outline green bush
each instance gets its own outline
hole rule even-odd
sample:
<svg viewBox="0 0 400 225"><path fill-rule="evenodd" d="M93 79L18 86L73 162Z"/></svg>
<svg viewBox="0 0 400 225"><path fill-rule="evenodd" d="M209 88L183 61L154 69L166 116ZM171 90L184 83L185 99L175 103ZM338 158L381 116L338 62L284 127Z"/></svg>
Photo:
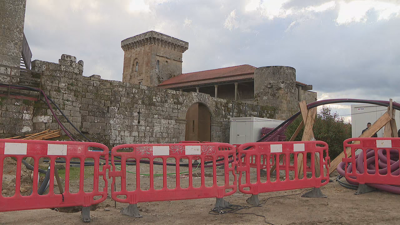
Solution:
<svg viewBox="0 0 400 225"><path fill-rule="evenodd" d="M337 157L343 150L343 141L351 137L351 124L344 122L343 118L336 113L332 114L331 109L327 107L323 107L321 111L317 116L313 127L314 135L316 140L320 140L326 142L329 146L329 153L331 160ZM287 140L289 140L303 119L300 115L291 125L287 128L286 133ZM302 135L304 127L300 132L294 141L301 141Z"/></svg>

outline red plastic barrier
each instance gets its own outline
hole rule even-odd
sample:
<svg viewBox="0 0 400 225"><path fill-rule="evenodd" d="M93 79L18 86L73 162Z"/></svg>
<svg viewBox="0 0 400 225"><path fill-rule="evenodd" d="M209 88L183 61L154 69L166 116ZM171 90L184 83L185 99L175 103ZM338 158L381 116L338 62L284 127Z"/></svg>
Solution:
<svg viewBox="0 0 400 225"><path fill-rule="evenodd" d="M314 187L318 188L329 183L328 161L329 162L328 146L325 142L319 141L309 141L307 142L262 142L242 144L238 149L239 157L238 167L239 177L239 190L243 193L256 195L260 193L298 189ZM307 169L303 169L303 176L300 180L297 168L297 159L299 154L303 154L303 168L310 164L312 175L309 179L307 176ZM321 172L320 176L316 178L315 169L315 157L317 152L319 155L319 168ZM256 176L251 176L251 172L252 164L256 165ZM274 164L276 166L275 177L271 177L270 171ZM281 155L284 155L284 164L277 163ZM280 171L285 171L285 180L280 178ZM306 156L308 152L311 156L309 160ZM266 173L262 177L260 169Z"/></svg>
<svg viewBox="0 0 400 225"><path fill-rule="evenodd" d="M256 168L258 167L258 163L256 159L257 158L256 155L254 155L249 158L250 162L250 167L252 168ZM266 169L268 165L266 160L261 160L261 161L260 165L259 165L261 169ZM286 162L284 161L280 161L279 163L279 167L284 170L286 168L285 166ZM312 170L310 166L307 166L306 169L307 172L312 172ZM294 165L289 165L289 170L291 170L291 171L295 169ZM270 165L273 166L276 162L275 161Z"/></svg>
<svg viewBox="0 0 400 225"><path fill-rule="evenodd" d="M237 190L236 175L234 170L236 163L235 159L236 151L235 147L231 145L222 143L181 143L177 144L131 144L121 145L113 148L111 156L112 170L109 174L112 179L111 195L113 200L124 203L136 204L140 202L164 201L177 200L211 198L213 197L220 198L234 194ZM174 172L175 177L168 177L167 170L167 160L172 158L176 165L170 165L174 168ZM201 186L197 187L194 186L193 173L197 166L200 170L198 174L201 180ZM127 173L129 173L127 168L127 163L135 163L135 169L136 173L129 172L134 177L133 180L127 180ZM224 165L224 174L218 176L224 176L223 182L217 183L217 166ZM162 167L162 178L159 178L154 175L155 167ZM205 184L205 176L210 177L212 172L212 186ZM155 177L160 183L162 179L163 187L157 190L155 187ZM169 180L174 180L175 188L168 188L167 181L167 176ZM188 165L188 173L181 176L183 164ZM143 178L145 176L149 177L149 186L144 187ZM148 167L149 174L141 176L139 172ZM187 189L181 185L183 179L189 179ZM201 159L201 165L197 165L193 163L193 159ZM204 167L211 167L212 171L206 172ZM187 159L187 163L181 162L181 167L179 163L181 159ZM115 185L121 188L119 191L115 190ZM210 161L211 163L205 165L204 161ZM128 185L132 182L136 182L136 185ZM120 170L116 167L120 167L116 163L121 163Z"/></svg>
<svg viewBox="0 0 400 225"><path fill-rule="evenodd" d="M352 138L344 141L344 150L345 156L342 160L345 164L345 177L350 181L362 184L379 184L400 185L400 168L399 164L400 138ZM351 155L348 155L346 149L351 148Z"/></svg>
<svg viewBox="0 0 400 225"><path fill-rule="evenodd" d="M18 140L2 139L0 142L0 188L3 184L3 165L7 156L16 159L16 180L15 184L14 195L10 197L6 197L0 194L0 212L9 211L60 207L79 206L87 207L104 201L107 197L107 186L106 171L108 167L108 148L104 145L96 143L78 142L45 141L25 140ZM20 186L21 188L21 167L24 167L22 160L27 157L34 158L33 173L32 193L28 196L21 195ZM50 170L49 193L41 195L38 194L38 178L39 162L41 158L50 159ZM80 188L78 193L70 193L69 185L70 181L70 165L72 157L80 159ZM60 194L54 192L55 180L54 175L55 161L60 160L66 161L65 166L65 186L64 193ZM85 159L91 159L94 164L94 172L93 189L89 192L84 192L84 165ZM100 177L104 180L105 187L100 191L99 184ZM103 166L99 165L100 161L100 157L104 157Z"/></svg>

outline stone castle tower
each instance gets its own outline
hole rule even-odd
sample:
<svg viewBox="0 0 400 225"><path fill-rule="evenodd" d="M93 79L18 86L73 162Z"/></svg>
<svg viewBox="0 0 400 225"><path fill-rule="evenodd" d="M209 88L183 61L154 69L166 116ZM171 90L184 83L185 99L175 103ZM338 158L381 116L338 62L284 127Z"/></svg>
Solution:
<svg viewBox="0 0 400 225"><path fill-rule="evenodd" d="M154 31L150 31L126 39L121 42L121 46L124 51L123 82L135 84L140 84L153 87L158 85L164 81L176 76L182 74L182 55L188 48L189 43Z"/></svg>

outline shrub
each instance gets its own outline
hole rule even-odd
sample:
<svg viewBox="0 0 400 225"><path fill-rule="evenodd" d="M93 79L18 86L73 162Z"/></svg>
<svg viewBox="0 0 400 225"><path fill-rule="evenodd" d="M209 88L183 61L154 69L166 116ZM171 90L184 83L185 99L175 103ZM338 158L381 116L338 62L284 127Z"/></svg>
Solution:
<svg viewBox="0 0 400 225"><path fill-rule="evenodd" d="M336 113L332 114L330 107L323 107L321 111L317 116L313 127L314 135L316 140L320 140L326 142L329 146L329 153L331 160L337 157L343 150L343 141L351 137L351 123L345 123L342 117L341 117ZM303 119L300 115L291 125L287 128L286 133L287 140L289 140ZM304 127L300 132L294 141L301 141L302 135Z"/></svg>

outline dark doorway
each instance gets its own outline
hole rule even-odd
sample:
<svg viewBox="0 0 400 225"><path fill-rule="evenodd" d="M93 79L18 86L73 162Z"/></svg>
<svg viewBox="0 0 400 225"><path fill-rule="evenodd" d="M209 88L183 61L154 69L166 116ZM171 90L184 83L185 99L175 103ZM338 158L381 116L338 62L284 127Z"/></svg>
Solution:
<svg viewBox="0 0 400 225"><path fill-rule="evenodd" d="M201 103L195 103L189 108L187 113L186 116L186 125L185 140L188 141L211 141L211 114L206 105L205 105Z"/></svg>

